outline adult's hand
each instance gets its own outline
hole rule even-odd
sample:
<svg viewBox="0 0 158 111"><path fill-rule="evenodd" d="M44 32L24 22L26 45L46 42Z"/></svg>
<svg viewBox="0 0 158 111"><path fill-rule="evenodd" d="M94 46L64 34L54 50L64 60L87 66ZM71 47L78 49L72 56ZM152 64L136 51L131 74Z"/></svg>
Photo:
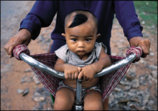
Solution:
<svg viewBox="0 0 158 111"><path fill-rule="evenodd" d="M144 58L145 57L149 54L150 50L150 40L148 39L143 38L138 36L139 37L134 37L130 39L129 44L130 42L130 46L134 46L137 47L138 46L142 48L143 53L142 57Z"/></svg>
<svg viewBox="0 0 158 111"><path fill-rule="evenodd" d="M30 43L31 39L31 33L26 29L21 29L17 34L10 38L10 39L6 44L4 47L4 48L9 56L12 57L13 55L12 51L14 47L21 44L25 44L28 45Z"/></svg>

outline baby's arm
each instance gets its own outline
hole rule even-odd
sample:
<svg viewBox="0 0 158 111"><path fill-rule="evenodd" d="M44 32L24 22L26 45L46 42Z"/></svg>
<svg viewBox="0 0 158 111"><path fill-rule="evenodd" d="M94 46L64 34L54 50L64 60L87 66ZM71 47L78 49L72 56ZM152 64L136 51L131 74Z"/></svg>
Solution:
<svg viewBox="0 0 158 111"><path fill-rule="evenodd" d="M111 61L109 55L105 53L104 47L103 49L102 47L101 52L99 58L100 59L96 62L90 65L93 65L93 69L94 67L97 73L99 72L104 68L111 65Z"/></svg>
<svg viewBox="0 0 158 111"><path fill-rule="evenodd" d="M79 67L68 64L65 63L62 59L58 58L54 67L54 69L60 72L64 72L65 78L68 79L68 78L71 79L76 79L77 78L79 73L81 70L81 68Z"/></svg>
<svg viewBox="0 0 158 111"><path fill-rule="evenodd" d="M90 65L88 65L82 68L82 70L79 74L78 79L81 79L82 77L85 78L92 79L96 73L100 72L102 69L110 65L111 65L111 61L109 55L105 53L104 48L102 48L101 51L99 58L100 59L96 62Z"/></svg>

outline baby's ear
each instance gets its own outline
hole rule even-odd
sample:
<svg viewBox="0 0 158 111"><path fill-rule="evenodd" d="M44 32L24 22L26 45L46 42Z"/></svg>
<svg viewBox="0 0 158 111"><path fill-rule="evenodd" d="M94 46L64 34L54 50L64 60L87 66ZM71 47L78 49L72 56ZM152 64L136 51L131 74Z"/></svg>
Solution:
<svg viewBox="0 0 158 111"><path fill-rule="evenodd" d="M98 39L101 35L99 32L97 35L97 37Z"/></svg>
<svg viewBox="0 0 158 111"><path fill-rule="evenodd" d="M60 34L65 37L65 33Z"/></svg>

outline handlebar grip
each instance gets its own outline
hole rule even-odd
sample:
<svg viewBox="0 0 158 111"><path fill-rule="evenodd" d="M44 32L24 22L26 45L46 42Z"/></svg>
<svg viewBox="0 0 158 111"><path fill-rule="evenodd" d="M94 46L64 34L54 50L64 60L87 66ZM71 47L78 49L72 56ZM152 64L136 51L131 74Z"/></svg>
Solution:
<svg viewBox="0 0 158 111"><path fill-rule="evenodd" d="M30 55L30 51L29 50L25 44L20 44L22 45L16 45L18 46L14 47L13 52L14 57L19 60L21 60L20 57L19 57L22 52L27 54Z"/></svg>
<svg viewBox="0 0 158 111"><path fill-rule="evenodd" d="M126 52L126 56L129 56L131 54L135 54L136 56L135 60L139 60L142 55L142 53L143 53L141 48L139 47L135 47L133 46L129 48Z"/></svg>

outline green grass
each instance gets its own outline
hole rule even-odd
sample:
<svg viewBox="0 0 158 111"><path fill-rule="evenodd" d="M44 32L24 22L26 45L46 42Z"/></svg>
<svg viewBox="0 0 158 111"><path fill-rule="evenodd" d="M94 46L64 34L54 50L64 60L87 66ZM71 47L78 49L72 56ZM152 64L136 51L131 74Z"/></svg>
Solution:
<svg viewBox="0 0 158 111"><path fill-rule="evenodd" d="M157 28L157 1L134 1L134 3L136 10L138 16L141 22L141 24L147 28L151 27L156 28Z"/></svg>

